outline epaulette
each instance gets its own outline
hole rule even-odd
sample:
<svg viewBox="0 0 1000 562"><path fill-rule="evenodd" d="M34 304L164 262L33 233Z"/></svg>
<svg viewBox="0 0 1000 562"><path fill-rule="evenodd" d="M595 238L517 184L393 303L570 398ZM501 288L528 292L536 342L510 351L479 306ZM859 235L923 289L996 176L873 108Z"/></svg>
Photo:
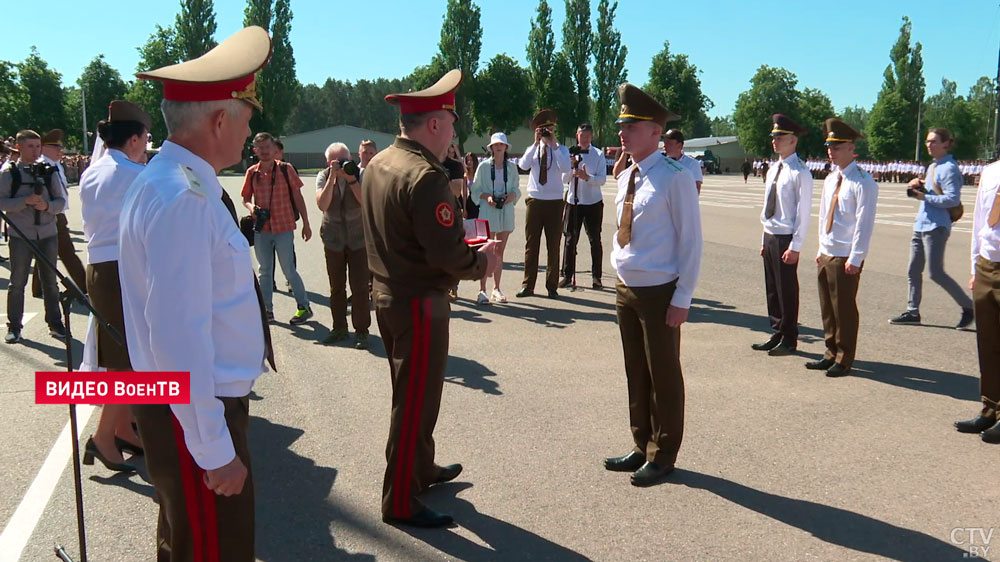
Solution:
<svg viewBox="0 0 1000 562"><path fill-rule="evenodd" d="M675 160L672 158L665 156L665 161L676 171L683 171L685 168Z"/></svg>
<svg viewBox="0 0 1000 562"><path fill-rule="evenodd" d="M188 183L188 189L198 194L203 197L207 197L208 195L205 187L197 177L192 168L179 164L180 167Z"/></svg>

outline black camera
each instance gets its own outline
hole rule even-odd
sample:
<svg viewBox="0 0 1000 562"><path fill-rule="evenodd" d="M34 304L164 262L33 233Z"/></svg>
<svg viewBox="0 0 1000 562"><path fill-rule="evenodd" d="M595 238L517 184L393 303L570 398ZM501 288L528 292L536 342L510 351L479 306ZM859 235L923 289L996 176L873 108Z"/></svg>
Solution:
<svg viewBox="0 0 1000 562"><path fill-rule="evenodd" d="M911 198L916 198L918 193L926 193L926 190L922 187L910 187L908 186L906 190L906 195Z"/></svg>
<svg viewBox="0 0 1000 562"><path fill-rule="evenodd" d="M568 149L570 154L574 156L580 156L587 153L588 151L583 149L579 145L575 145Z"/></svg>
<svg viewBox="0 0 1000 562"><path fill-rule="evenodd" d="M262 232L263 227L270 218L270 213L269 209L264 209L257 207L259 208L255 208L255 215L256 217L254 225L254 230L257 232Z"/></svg>
<svg viewBox="0 0 1000 562"><path fill-rule="evenodd" d="M498 210L503 208L506 200L506 194L501 196L494 196L493 198L495 206Z"/></svg>
<svg viewBox="0 0 1000 562"><path fill-rule="evenodd" d="M544 128L540 131L540 136L544 138L549 138L552 134L548 129Z"/></svg>
<svg viewBox="0 0 1000 562"><path fill-rule="evenodd" d="M353 160L347 159L342 159L338 161L338 162L346 174L352 175L356 177L360 174L360 170L357 164Z"/></svg>
<svg viewBox="0 0 1000 562"><path fill-rule="evenodd" d="M43 162L37 162L31 168L32 174L34 178L33 185L33 195L41 195L45 186L46 177L49 173L49 166ZM41 212L36 209L33 215L33 221L34 225L40 225L41 219Z"/></svg>

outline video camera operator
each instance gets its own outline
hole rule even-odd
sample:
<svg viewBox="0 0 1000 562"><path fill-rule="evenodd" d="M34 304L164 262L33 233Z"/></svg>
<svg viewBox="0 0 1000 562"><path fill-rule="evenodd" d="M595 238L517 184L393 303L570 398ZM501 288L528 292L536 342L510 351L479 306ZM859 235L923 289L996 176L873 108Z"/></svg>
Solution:
<svg viewBox="0 0 1000 562"><path fill-rule="evenodd" d="M573 284L576 271L576 256L581 230L585 226L591 249L592 269L592 286L596 289L604 288L601 280L603 257L601 238L601 230L603 219L603 194L601 190L606 178L606 162L602 151L592 145L593 131L591 124L584 123L579 126L576 133L577 145L569 149L571 155L572 171L562 177L567 184L566 204L563 216L563 230L565 241L562 268L562 278L558 287L563 288Z"/></svg>

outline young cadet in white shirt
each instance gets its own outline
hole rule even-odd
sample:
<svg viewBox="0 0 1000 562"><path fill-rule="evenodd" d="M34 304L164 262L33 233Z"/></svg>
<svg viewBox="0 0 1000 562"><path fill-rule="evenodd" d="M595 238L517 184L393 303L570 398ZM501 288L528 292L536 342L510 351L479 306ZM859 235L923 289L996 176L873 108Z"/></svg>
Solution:
<svg viewBox="0 0 1000 562"><path fill-rule="evenodd" d="M773 149L779 156L778 164L769 170L765 183L764 205L760 218L764 231L760 253L763 259L768 314L773 333L768 341L751 345L754 350L767 351L770 356L788 355L796 350L798 335L799 287L797 275L797 266L811 216L813 193L812 175L796 153L798 137L807 131L784 114L774 114L771 135Z"/></svg>
<svg viewBox="0 0 1000 562"><path fill-rule="evenodd" d="M555 135L557 115L552 109L543 109L534 116L530 126L534 129L534 143L527 148L517 164L519 168L529 172L527 188L525 226L526 245L525 250L525 273L521 288L515 296L524 297L533 296L538 270L538 261L542 232L546 236L547 268L545 283L549 298L557 298L559 255L562 227L563 205L563 193L562 176L573 172L568 149L560 144Z"/></svg>
<svg viewBox="0 0 1000 562"><path fill-rule="evenodd" d="M862 267L868 252L875 221L878 192L878 186L870 174L860 169L854 160L855 140L864 137L838 118L829 118L825 122L827 152L830 159L838 168L825 178L820 204L819 221L819 250L816 258L821 312L825 334L826 352L823 358L806 364L807 369L825 370L828 377L839 377L849 374L855 357L859 320L856 298Z"/></svg>
<svg viewBox="0 0 1000 562"><path fill-rule="evenodd" d="M679 355L681 325L686 321L700 270L702 239L698 194L692 176L676 162L657 151L659 139L667 122L679 118L632 84L624 84L618 88L622 106L618 120L622 145L635 162L617 176L616 208L619 227L614 239L611 261L617 272L616 307L623 348L629 399L629 415L634 448L624 456L605 459L604 466L609 471L632 472L631 483L637 486L651 486L673 471L683 434L684 386Z"/></svg>
<svg viewBox="0 0 1000 562"><path fill-rule="evenodd" d="M975 418L954 423L957 430L964 433L982 433L981 440L990 443L1000 443L1000 160L987 166L983 169L977 194L973 220L971 251L972 277L969 284L973 294L980 373L980 385L983 408Z"/></svg>
<svg viewBox="0 0 1000 562"><path fill-rule="evenodd" d="M584 123L578 127L576 135L578 144L575 148L580 154L572 156L573 168L570 174L564 174L563 179L567 184L566 203L563 220L563 231L565 238L565 243L562 267L562 278L559 283L559 287L566 287L575 283L577 246L580 238L581 228L585 227L591 249L592 273L592 288L603 289L602 277L603 249L601 239L601 232L603 220L603 195L602 188L606 178L606 162L602 151L592 145L593 131L591 124Z"/></svg>
<svg viewBox="0 0 1000 562"><path fill-rule="evenodd" d="M669 129L663 136L664 155L676 161L691 173L695 181L697 189L699 193L703 182L703 173L701 162L691 156L684 154L683 147L685 138L682 132L678 129Z"/></svg>
<svg viewBox="0 0 1000 562"><path fill-rule="evenodd" d="M143 444L149 476L159 497L158 560L183 561L198 559L193 552L204 553L206 559L246 562L254 561L254 496L248 444L249 394L266 361L274 368L262 298L253 271L248 242L237 226L235 206L218 181L218 172L240 161L254 108L262 109L255 96L254 73L265 65L270 52L270 38L264 29L253 26L243 29L198 59L136 75L140 78L163 82L164 100L162 110L169 134L159 153L128 188L122 208L119 235L119 266L129 358L135 371L190 372L190 402L186 404L132 406ZM218 536L218 541L204 541L205 536Z"/></svg>

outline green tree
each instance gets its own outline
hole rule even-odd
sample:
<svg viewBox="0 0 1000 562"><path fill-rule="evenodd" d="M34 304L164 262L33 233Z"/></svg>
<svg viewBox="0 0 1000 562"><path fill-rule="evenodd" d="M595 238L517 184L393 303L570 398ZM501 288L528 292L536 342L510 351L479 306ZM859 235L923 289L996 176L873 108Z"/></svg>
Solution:
<svg viewBox="0 0 1000 562"><path fill-rule="evenodd" d="M573 114L573 122L574 126L589 120L590 103L590 76L589 65L592 48L592 36L590 18L590 5L589 0L566 0L566 15L563 26L563 48L570 63L576 89L576 102Z"/></svg>
<svg viewBox="0 0 1000 562"><path fill-rule="evenodd" d="M141 72L150 70L177 63L181 61L181 54L176 42L176 34L173 28L166 28L156 25L155 29L143 46L137 48L139 55L136 71ZM126 98L141 107L150 115L152 123L152 134L154 143L159 144L167 137L167 132L160 109L160 103L162 99L162 84L156 81L146 80L137 80L132 83Z"/></svg>
<svg viewBox="0 0 1000 562"><path fill-rule="evenodd" d="M564 52L557 52L553 58L553 64L544 90L545 98L539 103L539 107L554 109L558 116L557 129L557 134L560 141L573 136L578 125L572 117L576 107L576 98L573 81L573 75L569 60Z"/></svg>
<svg viewBox="0 0 1000 562"><path fill-rule="evenodd" d="M982 144L979 134L982 129L977 117L973 104L957 94L957 84L943 77L941 92L926 99L922 134L932 128L942 127L949 129L954 139L952 154L959 159L977 159Z"/></svg>
<svg viewBox="0 0 1000 562"><path fill-rule="evenodd" d="M532 89L539 104L536 109L541 109L548 98L547 88L554 61L555 45L552 24L551 9L545 0L540 0L535 17L531 21L531 28L526 49L526 55L529 65L529 73Z"/></svg>
<svg viewBox="0 0 1000 562"><path fill-rule="evenodd" d="M918 42L911 47L911 34L912 26L908 18L903 16L898 39L890 51L890 63L885 70L882 88L872 112L873 118L878 111L879 119L870 120L866 131L872 156L877 159L890 159L907 158L912 153L920 133L917 129L916 119L924 96L925 83L922 72L922 45ZM896 110L903 108L899 114L891 113L890 109ZM889 108L878 108L882 103L889 104ZM891 99L889 94L896 94Z"/></svg>
<svg viewBox="0 0 1000 562"><path fill-rule="evenodd" d="M475 121L475 133L480 134L488 134L498 131L510 132L524 125L531 116L534 103L528 72L517 64L515 60L505 54L499 54L490 60L485 69L478 75L476 96L473 100L472 111Z"/></svg>
<svg viewBox="0 0 1000 562"><path fill-rule="evenodd" d="M594 60L594 80L592 89L594 101L594 125L596 136L596 141L601 147L613 142L616 144L614 121L617 115L616 92L618 85L627 81L627 72L625 65L628 51L627 46L621 45L621 34L614 26L614 17L618 5L617 1L609 5L609 0L600 0L598 8L598 17L597 26L592 42L592 53Z"/></svg>
<svg viewBox="0 0 1000 562"><path fill-rule="evenodd" d="M67 118L64 145L69 148L83 150L82 105L81 89L70 85L69 87L63 87L64 97L64 111ZM93 148L93 142L96 136L96 131L93 126L89 126L88 149ZM97 123L98 120L91 120L92 123ZM88 121L90 116L88 113Z"/></svg>
<svg viewBox="0 0 1000 562"><path fill-rule="evenodd" d="M332 125L329 117L322 90L319 86L312 84L301 85L300 94L297 104L293 107L286 125L286 133L294 134L311 130L328 127Z"/></svg>
<svg viewBox="0 0 1000 562"><path fill-rule="evenodd" d="M24 113L18 116L19 129L32 129L42 133L55 128L68 129L64 104L65 94L61 86L61 74L50 68L40 56L36 47L32 46L28 57L17 66L20 84L27 98L27 103L24 107Z"/></svg>
<svg viewBox="0 0 1000 562"><path fill-rule="evenodd" d="M769 136L772 123L771 116L775 113L782 113L797 121L799 93L796 89L797 79L795 75L786 69L762 65L751 79L751 87L739 95L734 109L733 118L740 143L748 154L760 156L770 155L773 151Z"/></svg>
<svg viewBox="0 0 1000 562"><path fill-rule="evenodd" d="M682 119L667 126L687 132L687 136L693 136L695 123L708 121L700 115L714 106L710 99L702 93L698 68L683 54L670 54L669 41L665 41L663 49L653 57L649 73L649 81L642 89L670 110L680 115Z"/></svg>
<svg viewBox="0 0 1000 562"><path fill-rule="evenodd" d="M256 25L265 29L270 29L273 15L273 0L247 0L247 5L244 10L244 19L243 23L244 27Z"/></svg>
<svg viewBox="0 0 1000 562"><path fill-rule="evenodd" d="M0 61L0 136L12 136L21 126L22 116L26 114L28 101L28 97L18 80L17 71L17 66L13 63L6 61Z"/></svg>
<svg viewBox="0 0 1000 562"><path fill-rule="evenodd" d="M807 129L807 134L801 137L798 142L797 153L804 158L822 158L826 155L825 140L822 131L824 121L828 118L834 116L834 110L830 98L818 89L807 88L800 93L798 101L798 118L796 122Z"/></svg>
<svg viewBox="0 0 1000 562"><path fill-rule="evenodd" d="M175 17L176 46L182 60L190 60L201 56L217 45L214 36L217 27L216 23L213 0L180 0L180 11Z"/></svg>
<svg viewBox="0 0 1000 562"><path fill-rule="evenodd" d="M77 81L77 85L83 90L87 120L86 127L88 132L96 132L96 124L100 121L106 119L110 102L116 99L123 99L128 90L128 86L121 77L118 71L108 65L103 54L98 54L84 69ZM92 146L92 136L88 141L88 146Z"/></svg>
<svg viewBox="0 0 1000 562"><path fill-rule="evenodd" d="M478 70L481 47L482 29L480 23L481 10L473 0L448 0L441 32L439 47L440 56L446 68L450 69L459 68L463 74L463 82L456 94L456 112L460 118L456 126L460 149L471 132L472 126L470 101L475 94L475 76Z"/></svg>
<svg viewBox="0 0 1000 562"><path fill-rule="evenodd" d="M978 158L985 159L991 159L995 145L995 139L993 139L993 128L995 116L994 111L996 104L996 83L993 79L983 76L972 86L966 99L974 116L974 121L977 127L976 134L978 141Z"/></svg>
<svg viewBox="0 0 1000 562"><path fill-rule="evenodd" d="M839 118L856 130L863 133L866 129L869 116L869 111L861 106L855 106L851 107L846 107L839 113ZM856 148L856 153L860 159L870 159L870 152L867 139L860 139L855 142ZM816 133L822 135L821 129Z"/></svg>
<svg viewBox="0 0 1000 562"><path fill-rule="evenodd" d="M442 77L446 73L450 70L440 55L436 54L432 58L429 64L416 67L412 73L407 78L414 90L420 90L429 87Z"/></svg>
<svg viewBox="0 0 1000 562"><path fill-rule="evenodd" d="M711 135L716 137L725 136L737 136L737 131L732 116L725 116L712 118L710 123L711 127Z"/></svg>
<svg viewBox="0 0 1000 562"><path fill-rule="evenodd" d="M299 94L299 84L296 74L296 65L292 46L289 39L292 16L289 0L274 0L274 14L273 21L267 22L269 15L262 6L255 5L269 0L251 0L247 7L248 14L260 19L256 22L245 22L246 25L258 25L268 30L266 23L270 23L270 31L272 42L272 55L269 63L257 75L257 90L264 109L262 113L256 113L251 124L252 129L256 131L266 131L276 135L284 135L286 123Z"/></svg>

